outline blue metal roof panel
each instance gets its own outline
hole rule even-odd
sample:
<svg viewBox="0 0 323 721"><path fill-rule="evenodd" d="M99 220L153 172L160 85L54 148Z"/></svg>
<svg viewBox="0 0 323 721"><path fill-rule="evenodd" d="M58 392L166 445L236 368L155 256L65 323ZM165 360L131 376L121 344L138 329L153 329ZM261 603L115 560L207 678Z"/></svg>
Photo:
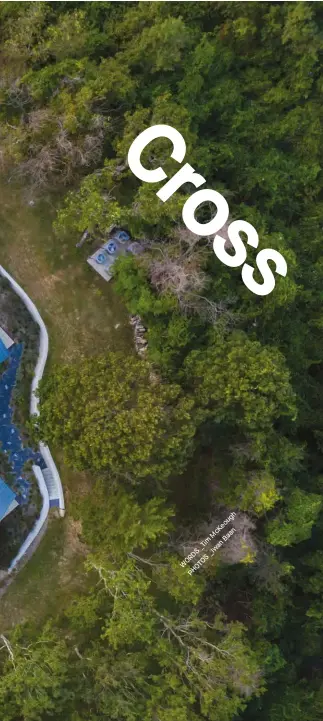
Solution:
<svg viewBox="0 0 323 721"><path fill-rule="evenodd" d="M0 339L0 363L1 363L9 357L9 353L1 338Z"/></svg>
<svg viewBox="0 0 323 721"><path fill-rule="evenodd" d="M11 504L15 499L15 494L7 485L1 478L0 481L0 521L6 514L8 509Z"/></svg>

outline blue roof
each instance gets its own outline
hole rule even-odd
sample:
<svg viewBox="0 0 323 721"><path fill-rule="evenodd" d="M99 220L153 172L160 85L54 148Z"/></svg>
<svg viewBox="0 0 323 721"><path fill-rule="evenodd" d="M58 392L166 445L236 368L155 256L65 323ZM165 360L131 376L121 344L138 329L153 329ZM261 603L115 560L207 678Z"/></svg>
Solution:
<svg viewBox="0 0 323 721"><path fill-rule="evenodd" d="M126 231L122 230L118 230L113 234L114 236L115 237L122 242L122 241L126 241L130 239L130 236Z"/></svg>
<svg viewBox="0 0 323 721"><path fill-rule="evenodd" d="M0 340L0 363L1 363L9 357L9 353L6 347L1 339Z"/></svg>
<svg viewBox="0 0 323 721"><path fill-rule="evenodd" d="M0 480L0 520L5 516L11 503L15 500L15 494L7 485L1 478Z"/></svg>

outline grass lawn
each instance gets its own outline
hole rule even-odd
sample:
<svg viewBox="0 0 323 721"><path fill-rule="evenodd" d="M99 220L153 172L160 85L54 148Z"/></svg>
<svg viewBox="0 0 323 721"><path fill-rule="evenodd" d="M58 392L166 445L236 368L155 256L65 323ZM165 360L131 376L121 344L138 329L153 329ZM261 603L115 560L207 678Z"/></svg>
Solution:
<svg viewBox="0 0 323 721"><path fill-rule="evenodd" d="M47 530L37 550L19 573L0 600L0 632L6 631L20 622L27 620L41 622L44 618L54 616L67 605L72 594L82 590L86 585L88 579L84 576L83 565L86 550L78 540L72 520L68 517L62 519L51 517Z"/></svg>
<svg viewBox="0 0 323 721"><path fill-rule="evenodd" d="M132 335L126 311L115 294L111 283L106 283L85 263L86 251L75 249L75 240L70 242L58 240L50 230L55 211L52 205L44 203L41 209L30 208L21 198L19 192L4 184L1 188L0 226L0 263L25 289L37 306L48 328L50 343L48 370L54 362L76 362L82 355L89 356L110 350L119 350L128 355L133 352ZM65 467L59 453L52 451L61 473L67 508L67 515L64 520L52 519L46 534L31 560L22 570L0 601L0 633L12 624L32 617L41 620L48 615L52 615L65 605L69 596L85 583L83 568L84 549L78 540L76 525L68 514L69 501L77 494L84 493L91 485L91 478L85 474L75 472Z"/></svg>

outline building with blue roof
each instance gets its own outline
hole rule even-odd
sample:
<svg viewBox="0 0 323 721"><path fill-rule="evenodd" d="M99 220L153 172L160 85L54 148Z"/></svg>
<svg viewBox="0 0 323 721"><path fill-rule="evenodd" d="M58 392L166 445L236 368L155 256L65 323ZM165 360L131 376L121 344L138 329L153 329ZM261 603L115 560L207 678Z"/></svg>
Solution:
<svg viewBox="0 0 323 721"><path fill-rule="evenodd" d="M112 226L111 232L109 234L109 239L100 246L92 255L88 257L87 261L92 268L108 282L113 276L112 267L116 259L121 255L125 255L131 253L136 255L143 251L143 247L137 242L132 242L129 233L126 231ZM82 242L82 238L79 244L79 246Z"/></svg>
<svg viewBox="0 0 323 721"><path fill-rule="evenodd" d="M0 522L14 510L18 505L15 494L0 477Z"/></svg>

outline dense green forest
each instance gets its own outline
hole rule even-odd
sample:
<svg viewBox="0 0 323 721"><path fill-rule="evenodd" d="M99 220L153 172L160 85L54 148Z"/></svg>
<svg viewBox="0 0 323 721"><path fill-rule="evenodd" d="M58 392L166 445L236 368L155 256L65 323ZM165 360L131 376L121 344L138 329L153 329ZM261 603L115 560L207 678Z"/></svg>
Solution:
<svg viewBox="0 0 323 721"><path fill-rule="evenodd" d="M1 168L4 178L29 188L33 199L50 193L61 198L55 224L57 243L75 243L86 229L99 240L113 223L125 228L144 245L143 254L117 260L113 286L130 313L140 315L149 332L146 360L109 352L52 369L42 385L40 423L33 432L64 452L67 465L92 473L93 485L88 496L73 499L69 512L80 522L82 538L88 549L86 564L90 590L73 599L65 611L43 623L16 626L0 648L0 713L2 721L230 721L321 721L323 714L323 456L323 263L322 259L323 199L322 149L323 13L322 2L4 2L0 4L1 110ZM212 251L212 238L200 238L184 228L180 211L193 186L181 187L166 204L155 196L162 184L139 183L127 166L128 147L142 130L160 122L174 126L186 138L188 162L229 202L232 219L243 218L258 228L261 248L277 248L287 260L288 272L268 297L257 297L242 284L240 270L223 266ZM196 573L189 575L180 562L205 536L234 510L236 535ZM153 142L146 151L146 167L162 166L169 177L179 169L171 158L167 139ZM200 219L206 223L211 209L202 206Z"/></svg>

